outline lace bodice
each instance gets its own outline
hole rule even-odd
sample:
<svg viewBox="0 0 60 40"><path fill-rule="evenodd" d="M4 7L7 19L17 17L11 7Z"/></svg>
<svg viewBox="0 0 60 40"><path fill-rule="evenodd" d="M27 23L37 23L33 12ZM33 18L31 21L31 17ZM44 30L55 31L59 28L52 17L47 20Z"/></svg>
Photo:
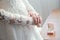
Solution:
<svg viewBox="0 0 60 40"><path fill-rule="evenodd" d="M28 13L25 5L24 4L22 0L1 0L0 3L1 7L0 5L0 9L3 9L7 11L11 12L15 14L15 13L18 14L22 15L20 14L24 15L28 15Z"/></svg>

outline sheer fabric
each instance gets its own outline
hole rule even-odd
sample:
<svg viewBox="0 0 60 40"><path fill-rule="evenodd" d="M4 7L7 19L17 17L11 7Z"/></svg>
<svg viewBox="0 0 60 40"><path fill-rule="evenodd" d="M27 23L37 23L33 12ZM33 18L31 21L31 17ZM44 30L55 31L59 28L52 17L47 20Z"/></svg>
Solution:
<svg viewBox="0 0 60 40"><path fill-rule="evenodd" d="M3 40L43 40L40 34L40 32L37 27L38 26L34 25L33 20L32 18L28 16L28 14L29 8L32 12L34 10L35 11L33 7L28 5L31 5L27 2L29 1L23 0L3 0L1 1L0 2L0 6L1 4L0 8L0 12L1 16L4 16L4 20L0 20L0 39ZM15 23L13 24L8 24L11 22L8 20L13 19L15 20ZM3 5L2 6L2 4L3 4Z"/></svg>

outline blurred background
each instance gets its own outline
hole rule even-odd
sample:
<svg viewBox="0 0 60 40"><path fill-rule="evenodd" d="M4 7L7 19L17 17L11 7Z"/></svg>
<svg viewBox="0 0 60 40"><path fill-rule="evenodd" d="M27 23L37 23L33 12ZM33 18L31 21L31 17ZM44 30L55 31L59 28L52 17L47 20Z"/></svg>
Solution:
<svg viewBox="0 0 60 40"><path fill-rule="evenodd" d="M54 14L50 12L54 9L58 9L60 8L60 0L29 0L29 1L33 7L34 7L37 12L39 12L39 15L42 17L43 21L41 34L44 39L46 40L50 39L51 40L60 40L60 13L59 15L60 11L60 10L55 10L54 13Z"/></svg>
<svg viewBox="0 0 60 40"><path fill-rule="evenodd" d="M60 5L60 0L29 0L29 1L33 7L34 7L37 12L40 12L38 13L42 16L43 20L43 24L51 11L52 10L60 7L59 3Z"/></svg>

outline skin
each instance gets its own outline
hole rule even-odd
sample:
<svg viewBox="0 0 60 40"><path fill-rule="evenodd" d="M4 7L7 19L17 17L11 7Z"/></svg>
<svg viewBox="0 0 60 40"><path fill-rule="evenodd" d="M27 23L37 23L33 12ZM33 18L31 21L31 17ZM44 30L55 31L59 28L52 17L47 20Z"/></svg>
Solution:
<svg viewBox="0 0 60 40"><path fill-rule="evenodd" d="M32 17L35 24L36 25L39 27L40 25L41 27L42 19L39 15L36 15L39 13L35 13L31 11L29 13L30 17Z"/></svg>

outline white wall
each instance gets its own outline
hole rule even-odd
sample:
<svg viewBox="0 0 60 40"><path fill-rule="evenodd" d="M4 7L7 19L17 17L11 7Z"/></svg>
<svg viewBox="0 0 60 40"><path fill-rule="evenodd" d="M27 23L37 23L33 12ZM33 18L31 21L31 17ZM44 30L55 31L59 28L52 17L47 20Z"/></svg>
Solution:
<svg viewBox="0 0 60 40"><path fill-rule="evenodd" d="M53 8L54 9L59 8L59 4L58 6L59 2L59 0L41 0L42 8L42 16L44 20L45 20Z"/></svg>
<svg viewBox="0 0 60 40"><path fill-rule="evenodd" d="M44 22L45 20L49 14L52 9L59 8L59 0L29 0L29 1L33 7L38 11L36 12L39 12L43 19Z"/></svg>

